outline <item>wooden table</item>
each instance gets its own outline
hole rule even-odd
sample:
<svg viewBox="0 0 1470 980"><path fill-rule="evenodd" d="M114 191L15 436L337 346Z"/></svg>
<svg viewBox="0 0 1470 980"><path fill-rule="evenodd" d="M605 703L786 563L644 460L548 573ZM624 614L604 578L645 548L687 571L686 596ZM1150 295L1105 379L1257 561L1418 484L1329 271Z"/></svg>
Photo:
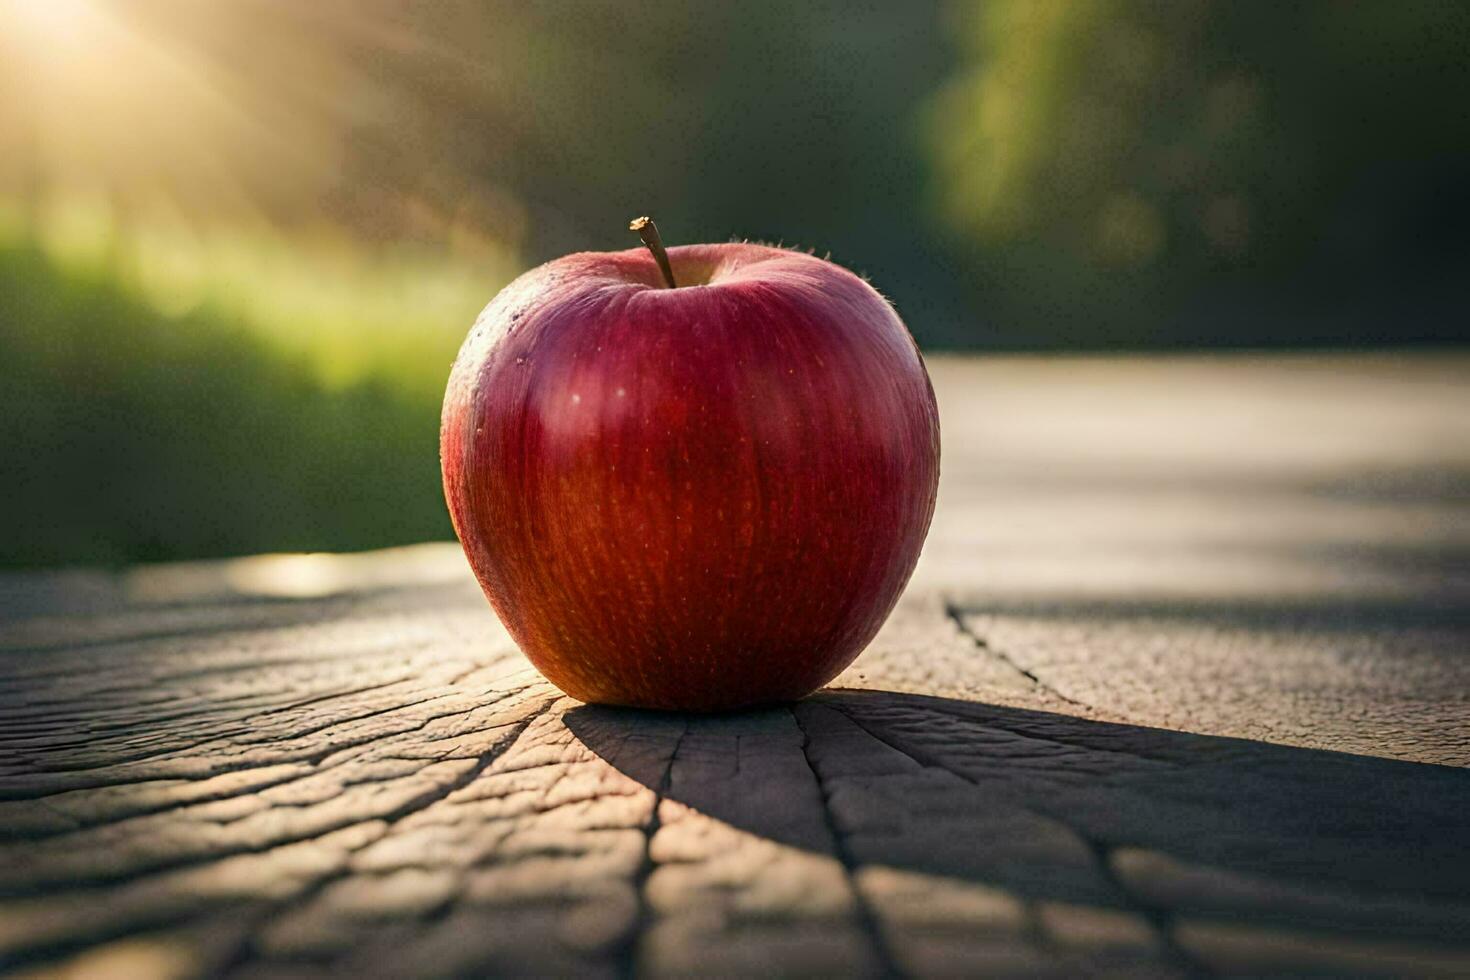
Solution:
<svg viewBox="0 0 1470 980"><path fill-rule="evenodd" d="M1470 369L1464 355L933 361L946 445L940 510L915 582L878 641L828 690L798 705L726 717L683 717L586 707L558 695L517 654L448 543L351 556L262 556L235 561L0 576L0 971L76 976L557 974L962 975L1470 974Z"/></svg>

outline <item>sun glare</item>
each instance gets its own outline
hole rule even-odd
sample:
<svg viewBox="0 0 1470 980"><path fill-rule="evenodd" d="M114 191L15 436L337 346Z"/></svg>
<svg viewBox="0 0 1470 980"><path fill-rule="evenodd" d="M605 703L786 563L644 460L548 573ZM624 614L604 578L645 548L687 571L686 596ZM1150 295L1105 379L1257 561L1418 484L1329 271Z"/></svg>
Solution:
<svg viewBox="0 0 1470 980"><path fill-rule="evenodd" d="M418 96L381 83L371 65L382 48L424 58L391 18L320 14L318 5L112 0L0 0L0 246L24 241L69 275L108 280L166 320L198 315L248 328L272 347L303 361L328 385L349 385L368 375L387 374L425 388L442 386L441 370L457 346L456 327L519 270L517 201L480 208L487 195L432 199L393 175L417 170L404 160L366 180L343 170L366 123L418 118Z"/></svg>
<svg viewBox="0 0 1470 980"><path fill-rule="evenodd" d="M13 38L28 48L31 55L39 60L73 57L87 53L106 31L107 17L92 0L0 0L0 16Z"/></svg>

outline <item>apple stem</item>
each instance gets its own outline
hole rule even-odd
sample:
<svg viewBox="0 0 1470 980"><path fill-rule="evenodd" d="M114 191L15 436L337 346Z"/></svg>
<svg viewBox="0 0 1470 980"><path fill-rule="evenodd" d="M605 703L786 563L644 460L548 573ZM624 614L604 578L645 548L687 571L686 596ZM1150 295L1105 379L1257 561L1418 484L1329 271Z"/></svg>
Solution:
<svg viewBox="0 0 1470 980"><path fill-rule="evenodd" d="M677 288L668 255L662 241L656 225L650 217L644 216L633 219L629 226L630 230L637 232L643 243L652 254L660 270L668 288Z"/></svg>

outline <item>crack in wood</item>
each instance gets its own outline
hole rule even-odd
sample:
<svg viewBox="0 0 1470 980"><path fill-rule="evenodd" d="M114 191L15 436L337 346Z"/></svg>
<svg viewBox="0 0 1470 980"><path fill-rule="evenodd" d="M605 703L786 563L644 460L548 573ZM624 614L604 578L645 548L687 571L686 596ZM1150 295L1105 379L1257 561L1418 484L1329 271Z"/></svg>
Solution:
<svg viewBox="0 0 1470 980"><path fill-rule="evenodd" d="M1051 737L1023 724L992 717L978 718L974 706L959 708L947 705L938 699L931 699L934 703L926 703L923 710L956 721L1002 732L1023 740L1096 754L1115 756L1175 767L1179 764L1177 759L1167 756L1091 743L1083 736L1071 741ZM1043 763L1054 761L1043 754L1034 758ZM1020 759L1028 757L1013 755L1007 758ZM1008 710L1002 706L991 710L1002 711ZM1079 707L1087 708L1088 706L1077 703Z"/></svg>
<svg viewBox="0 0 1470 980"><path fill-rule="evenodd" d="M1191 977L1206 978L1216 976L1215 972L1179 945L1175 936L1175 917L1168 909L1151 902L1142 897L1116 874L1112 861L1114 847L1085 833L1074 827L1074 831L1092 850L1100 872L1106 881L1128 900L1133 910L1148 922L1156 937L1166 958Z"/></svg>
<svg viewBox="0 0 1470 980"><path fill-rule="evenodd" d="M880 976L887 978L903 978L906 974L900 967L889 945L883 924L863 891L857 876L861 864L851 852L833 814L830 792L810 756L810 733L801 720L799 710L792 708L788 711L802 735L801 751L821 796L823 821L833 843L836 857L843 867L845 877L854 899L859 926L878 965Z"/></svg>
<svg viewBox="0 0 1470 980"><path fill-rule="evenodd" d="M1065 703L1085 708L1089 706L1064 694L1043 680L1033 672L1021 665L1007 653L991 645L986 638L974 631L966 620L968 612L957 605L946 601L944 605L945 614L964 637L968 638L976 649L987 655L1024 677L1041 692Z"/></svg>
<svg viewBox="0 0 1470 980"><path fill-rule="evenodd" d="M690 729L687 719L672 749L657 788L653 792L652 807L649 818L643 826L644 840L643 859L635 875L633 885L638 901L633 926L623 941L614 952L615 971L618 976L625 979L637 976L641 948L646 931L655 918L647 893L647 885L656 867L652 854L653 840L662 825L659 809L671 790L674 766L685 737Z"/></svg>
<svg viewBox="0 0 1470 980"><path fill-rule="evenodd" d="M1167 960L1187 975L1194 977L1207 977L1212 975L1211 971L1180 947L1174 939L1171 917L1167 910L1143 901L1116 876L1110 862L1111 845L1093 837L1058 814L1045 808L1038 808L1032 802L1016 800L1017 804L1038 815L1062 825L1091 851L1099 874L1127 904L1128 908L1147 921ZM986 789L984 784L927 752L907 747L876 731L849 709L841 705L832 705L835 709L870 737L910 759L922 767L936 769L954 776L973 786ZM1039 920L1035 919L1035 903L1027 902L1028 931L1034 931L1038 940L1042 934Z"/></svg>
<svg viewBox="0 0 1470 980"><path fill-rule="evenodd" d="M472 784L494 763L512 749L522 734L558 700L549 693L531 715L513 724L512 730L487 750L464 773L407 800L390 811L371 818L317 828L310 834L279 839L259 848L244 848L214 853L191 860L148 869L140 875L114 881L133 883L155 876L207 866L245 855L268 855L279 850L319 840L361 826L382 823L382 832L348 849L338 869L318 878L284 906L269 906L252 914L254 924L229 957L239 963L249 959L260 932L293 910L301 909L335 882L351 876L350 855L389 835L395 826L411 816L423 812ZM181 913L176 907L152 922L133 919L115 923L112 928L74 934L61 942L37 945L8 953L0 966L33 966L57 960L92 946L136 933L151 924L183 925L212 910L203 907ZM113 882L72 882L73 887L90 887Z"/></svg>
<svg viewBox="0 0 1470 980"><path fill-rule="evenodd" d="M8 773L7 778L61 774L101 773L113 768L165 762L190 757L204 747L217 744L242 744L248 747L267 750L272 746L324 731L452 697L467 695L451 692L403 705L394 706L324 724L312 729L288 733L278 738L242 743L230 743L226 737L215 734L198 742L139 757L134 757L86 768L44 770L27 773ZM187 777L164 773L157 773L121 778L87 778L68 780L71 784L58 789L36 792L0 786L0 801L20 802L43 799L65 793L180 779L198 781L261 767L263 763L257 758L233 763L218 763L201 776ZM413 734L442 719L468 715L488 705L476 704L468 708L429 715L410 727L388 732L369 732L361 737L332 742L317 750L295 754L287 748L280 756L270 759L269 764L302 763L317 766L335 754L385 739ZM496 704L530 689L533 685L496 693Z"/></svg>
<svg viewBox="0 0 1470 980"><path fill-rule="evenodd" d="M511 753L525 732L548 712L559 698L549 694L531 715L520 721L508 735L480 756L468 771L448 784L406 803L396 811L379 818L385 822L383 833L373 840L355 848L355 852L391 835L396 826L413 815L425 812L440 802L473 784L495 762ZM354 872L349 858L334 872L323 877L294 899L291 905L270 912L251 935L251 942L273 922L283 919L293 911L303 909L335 883L351 876ZM454 896L448 896L436 913L441 919L455 900Z"/></svg>

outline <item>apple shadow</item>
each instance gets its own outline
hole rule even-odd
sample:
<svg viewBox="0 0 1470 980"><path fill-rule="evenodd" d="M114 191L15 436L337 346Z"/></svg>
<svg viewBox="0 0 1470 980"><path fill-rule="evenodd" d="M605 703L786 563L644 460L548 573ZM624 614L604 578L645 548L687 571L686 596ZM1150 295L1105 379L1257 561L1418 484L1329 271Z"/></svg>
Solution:
<svg viewBox="0 0 1470 980"><path fill-rule="evenodd" d="M1470 940L1470 770L1096 721L1066 715L891 692L828 690L795 705L727 716L670 715L589 705L567 711L565 723L585 748L660 796L766 841L833 856L852 869L876 865L983 884L1030 902L1053 901L1133 909L1165 926L1174 916L1459 945Z"/></svg>

